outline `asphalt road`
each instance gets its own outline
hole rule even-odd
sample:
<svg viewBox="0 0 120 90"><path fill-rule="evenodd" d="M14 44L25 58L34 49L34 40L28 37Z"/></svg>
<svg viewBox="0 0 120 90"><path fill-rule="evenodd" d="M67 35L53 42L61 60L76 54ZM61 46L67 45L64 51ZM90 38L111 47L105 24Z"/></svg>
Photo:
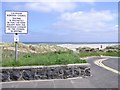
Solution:
<svg viewBox="0 0 120 90"><path fill-rule="evenodd" d="M119 66L118 62L118 58L110 58L110 59L103 61L103 65L104 64L107 66L116 70L118 70L118 64Z"/></svg>
<svg viewBox="0 0 120 90"><path fill-rule="evenodd" d="M79 78L74 79L58 80L47 80L39 81L41 80L33 81L26 81L14 82L2 83L2 88L118 88L118 74L112 72L96 65L93 62L98 59L100 58L98 57L94 58L89 58L88 61L91 65L90 68L91 66L91 71L92 75L91 77ZM110 60L104 62L104 64L106 64L112 68L113 67L114 69L118 69L115 67L119 64L117 63L116 62L116 58L113 58L109 59Z"/></svg>

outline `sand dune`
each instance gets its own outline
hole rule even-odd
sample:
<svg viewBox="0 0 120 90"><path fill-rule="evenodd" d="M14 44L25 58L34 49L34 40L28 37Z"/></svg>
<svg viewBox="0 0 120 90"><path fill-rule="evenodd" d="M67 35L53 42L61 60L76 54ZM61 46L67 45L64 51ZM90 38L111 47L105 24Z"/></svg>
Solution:
<svg viewBox="0 0 120 90"><path fill-rule="evenodd" d="M56 46L64 47L70 49L75 49L81 47L86 47L95 48L104 49L108 46L118 45L116 44L59 44Z"/></svg>
<svg viewBox="0 0 120 90"><path fill-rule="evenodd" d="M68 51L68 49L64 47L62 47L55 45L39 44L25 44L19 43L18 47L18 51L20 52L24 52L28 53L26 52L35 53L44 53L49 52L62 51ZM12 44L6 44L0 45L0 49L1 48L4 50L13 50L14 51L15 50L15 46L14 43Z"/></svg>

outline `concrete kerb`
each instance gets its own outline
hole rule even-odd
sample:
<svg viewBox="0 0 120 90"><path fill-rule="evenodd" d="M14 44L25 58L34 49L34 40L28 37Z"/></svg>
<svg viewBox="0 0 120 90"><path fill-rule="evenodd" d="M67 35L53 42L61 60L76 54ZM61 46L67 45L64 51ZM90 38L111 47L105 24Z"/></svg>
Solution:
<svg viewBox="0 0 120 90"><path fill-rule="evenodd" d="M17 83L27 82L25 83L30 82L41 82L39 81L43 82L50 81L55 81L60 80L58 81L67 80L71 80L82 79L84 77L75 77L73 78L61 79L50 79L38 80L29 80L17 81L5 82L1 82L1 84L4 83L12 83L19 82Z"/></svg>
<svg viewBox="0 0 120 90"><path fill-rule="evenodd" d="M61 65L56 65L44 66L26 66L14 67L0 67L0 71L2 69L29 69L34 68L32 69L37 68L52 67L60 67L65 66L69 67L76 66L90 66L90 64L88 63L84 63L82 64L73 64Z"/></svg>
<svg viewBox="0 0 120 90"><path fill-rule="evenodd" d="M85 60L92 58L120 58L120 57L112 56L106 56L100 55L102 56L93 56L81 58L79 59L87 59Z"/></svg>

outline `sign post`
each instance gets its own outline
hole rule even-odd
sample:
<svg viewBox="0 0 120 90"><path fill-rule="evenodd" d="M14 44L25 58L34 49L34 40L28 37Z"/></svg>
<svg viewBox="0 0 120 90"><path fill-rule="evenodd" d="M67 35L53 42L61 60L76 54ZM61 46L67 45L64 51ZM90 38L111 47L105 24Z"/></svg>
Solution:
<svg viewBox="0 0 120 90"><path fill-rule="evenodd" d="M5 23L6 21L5 28L6 28L5 31L7 34L14 34L15 49L15 59L17 62L18 58L18 49L19 35L17 34L27 34L28 30L28 19L27 15L28 17L28 12L24 11L6 11L5 14Z"/></svg>
<svg viewBox="0 0 120 90"><path fill-rule="evenodd" d="M17 52L18 48L18 42L15 42L15 60L17 63L18 57L18 50Z"/></svg>
<svg viewBox="0 0 120 90"><path fill-rule="evenodd" d="M19 36L16 32L14 35L15 48L15 60L17 63L18 57L18 48Z"/></svg>

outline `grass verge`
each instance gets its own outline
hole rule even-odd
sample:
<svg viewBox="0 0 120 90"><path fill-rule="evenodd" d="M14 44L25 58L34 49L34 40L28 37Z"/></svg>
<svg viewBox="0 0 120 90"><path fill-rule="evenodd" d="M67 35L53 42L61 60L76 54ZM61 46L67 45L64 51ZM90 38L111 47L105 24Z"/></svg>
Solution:
<svg viewBox="0 0 120 90"><path fill-rule="evenodd" d="M116 52L80 52L79 55L80 57L84 57L95 56L102 56L100 55L107 56L113 56L120 57L120 54Z"/></svg>
<svg viewBox="0 0 120 90"><path fill-rule="evenodd" d="M14 53L10 51L7 51L5 52L11 55L6 56L8 55L4 54L7 55L3 57L2 66L6 67L11 66L26 66L41 65L47 65L45 66L50 65L64 65L69 64L82 63L86 63L86 60L80 60L80 58L78 54L75 54L67 52L54 52L43 54L36 54L30 53L24 54L26 53L22 54L20 52L19 57L19 58L17 62L15 62L14 57L15 56L11 54L14 54Z"/></svg>

